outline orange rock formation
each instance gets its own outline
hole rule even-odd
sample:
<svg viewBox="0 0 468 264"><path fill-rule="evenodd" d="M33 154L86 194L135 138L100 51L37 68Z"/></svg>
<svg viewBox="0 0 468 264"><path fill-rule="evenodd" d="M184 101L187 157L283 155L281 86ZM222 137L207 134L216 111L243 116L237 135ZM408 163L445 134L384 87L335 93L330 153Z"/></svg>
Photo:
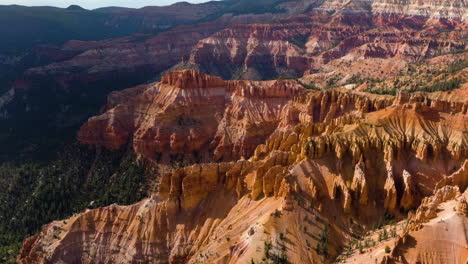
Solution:
<svg viewBox="0 0 468 264"><path fill-rule="evenodd" d="M168 162L178 154L180 159L219 162L197 164L173 170L163 176L157 190L150 198L130 206L114 205L84 212L64 221L57 221L45 226L41 233L26 240L18 259L20 263L245 263L287 258L290 263L331 263L357 234L364 233L389 214L401 221L411 209L407 230L392 245L390 254L383 253L382 244L346 260L361 259L371 261L414 263L450 263L467 257L466 236L461 230L466 226L466 203L460 198L468 183L467 112L467 98L453 98L445 93L424 94L374 95L342 89L323 91L306 90L294 80L258 82L246 81L226 81L192 71L180 71L166 74L160 83L141 86L112 94L103 114L90 119L80 130L79 138L83 143L118 148L129 142L142 158L158 162ZM437 222L439 218L447 222L450 233L444 233ZM431 230L437 232L447 245L429 237Z"/></svg>
<svg viewBox="0 0 468 264"><path fill-rule="evenodd" d="M84 143L116 148L131 141L136 152L152 160L167 161L171 155L198 161L203 160L230 160L251 156L256 146L262 143L276 128L281 119L281 111L289 100L303 89L297 82L285 80L265 82L243 81L226 81L190 70L165 74L160 83L138 87L114 93L109 96L108 110L103 115L91 118L80 130L78 137Z"/></svg>

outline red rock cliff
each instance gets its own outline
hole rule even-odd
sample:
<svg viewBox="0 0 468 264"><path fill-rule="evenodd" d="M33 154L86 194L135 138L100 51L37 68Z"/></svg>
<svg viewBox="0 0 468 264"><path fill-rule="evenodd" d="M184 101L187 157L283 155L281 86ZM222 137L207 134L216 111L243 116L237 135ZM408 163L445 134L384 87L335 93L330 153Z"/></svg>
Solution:
<svg viewBox="0 0 468 264"><path fill-rule="evenodd" d="M302 86L294 81L276 81L262 82L240 81L226 82L218 78L189 70L177 72L170 72L163 77L161 82L110 94L107 110L103 115L91 118L80 130L78 137L82 143L100 145L111 148L117 148L131 141L136 152L150 159L167 160L169 155L182 155L189 159L201 158L205 160L228 160L250 156L257 145L262 143L273 131L280 121L280 113L288 101L302 90ZM129 94L134 95L128 99Z"/></svg>
<svg viewBox="0 0 468 264"><path fill-rule="evenodd" d="M415 218L409 215L415 226L434 217L450 217L454 230L462 230L464 224L460 217L444 213L455 208L464 214L466 202L456 201L467 186L467 170L466 99L453 99L449 93L383 96L338 89L327 91L304 91L293 81L249 82L228 82L191 71L166 74L161 83L134 88L112 98L126 97L128 102L121 104L122 100L111 100L106 113L89 121L80 131L80 138L94 144L117 147L115 139L124 131L132 138L135 150L162 148L172 152L192 150L217 137L221 126L223 139L214 142L232 142L244 147L253 134L243 125L255 121L270 122L276 126L266 135L260 132L266 139L265 143L258 145L250 159L224 163L204 163L174 170L164 175L157 190L152 197L132 206L112 206L84 212L65 221L57 221L45 226L40 234L25 240L18 262L23 263L91 263L136 262L159 263L242 263L285 255L291 263L331 263L357 234L368 230L386 215L392 215L398 220L405 218L408 211L417 209ZM380 253L387 240L378 242L374 256L383 263L391 259L397 262L403 258L421 260L435 242L423 243L428 236L425 232L412 234L417 243L407 250L410 238L395 241L391 254ZM446 258L454 247L462 258L467 255L466 247L458 246L460 240L451 233L445 236L452 247L439 247L433 258L463 261L458 257ZM175 140L191 129L202 132L203 137ZM153 139L141 138L146 134L167 136L158 138L161 145L152 143ZM194 120L184 118L174 124L184 111L189 111ZM452 201L439 212L436 207L446 201ZM174 125L184 127L179 130L170 130ZM246 137L234 137L233 130ZM356 246L354 257L361 259ZM148 158L150 151L141 153ZM212 151L220 150L220 143ZM232 120L241 120L242 126ZM325 231L327 239L320 238Z"/></svg>

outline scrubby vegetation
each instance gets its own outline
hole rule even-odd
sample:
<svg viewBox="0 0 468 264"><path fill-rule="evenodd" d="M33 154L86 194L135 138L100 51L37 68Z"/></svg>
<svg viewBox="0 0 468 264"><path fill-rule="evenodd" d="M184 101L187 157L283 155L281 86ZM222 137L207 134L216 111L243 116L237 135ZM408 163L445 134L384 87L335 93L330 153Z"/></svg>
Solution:
<svg viewBox="0 0 468 264"><path fill-rule="evenodd" d="M308 84L306 84L302 82L299 81L299 84L303 86L305 89L314 90L321 90L321 89L312 83Z"/></svg>
<svg viewBox="0 0 468 264"><path fill-rule="evenodd" d="M447 71L448 73L453 74L458 72L468 67L468 60L459 60L461 61L457 61L450 64Z"/></svg>
<svg viewBox="0 0 468 264"><path fill-rule="evenodd" d="M272 242L270 241L265 241L264 244L264 256L261 261L264 261L259 263L272 264L288 264L289 262L287 256L285 252L285 247L280 245L278 246L273 246Z"/></svg>
<svg viewBox="0 0 468 264"><path fill-rule="evenodd" d="M452 78L454 79L438 81L431 85L422 87L421 88L417 88L410 90L410 92L419 91L430 92L445 91L449 91L454 89L459 88L462 82L459 78Z"/></svg>
<svg viewBox="0 0 468 264"><path fill-rule="evenodd" d="M326 260L329 256L328 248L329 244L329 224L326 224L323 229L319 235L319 239L316 245L315 250L318 253L316 254L322 255Z"/></svg>
<svg viewBox="0 0 468 264"><path fill-rule="evenodd" d="M387 254L391 252L391 250L389 246L386 246L385 249L385 253L387 253Z"/></svg>
<svg viewBox="0 0 468 264"><path fill-rule="evenodd" d="M368 85L366 92L377 94L385 94L396 95L398 91L411 92L437 92L442 91L447 92L458 88L467 81L460 72L466 69L468 65L468 60L458 60L448 64L427 65L419 63L410 64L396 76L392 79L384 80L364 80ZM361 78L356 81L362 82Z"/></svg>
<svg viewBox="0 0 468 264"><path fill-rule="evenodd" d="M322 88L318 87L312 83L307 84L303 82L298 78L295 76L289 75L287 74L283 74L277 77L278 80L294 80L296 81L302 86L306 89L313 90L322 90L320 89Z"/></svg>
<svg viewBox="0 0 468 264"><path fill-rule="evenodd" d="M401 91L408 92L419 92L417 91L426 92L435 92L444 91L444 92L453 90L459 88L463 82L458 78L454 78L449 80L444 80L438 81L433 84L425 86L423 85L418 85L418 86L408 90L403 90ZM383 95L384 94L396 96L398 89L396 88L390 88L388 89L381 89L377 90L369 89L365 91L370 93Z"/></svg>
<svg viewBox="0 0 468 264"><path fill-rule="evenodd" d="M366 253L366 250L374 247L380 243L387 243L389 239L393 239L397 237L398 233L397 232L398 225L395 219L395 216L391 214L385 214L378 222L373 225L371 229L363 229L359 231L355 230L352 234L353 239L343 249L340 256L335 259L334 263L344 263L351 255L355 253L362 254ZM402 230L406 229L403 224L400 228ZM385 247L385 252L389 253L391 248L388 248L388 252Z"/></svg>

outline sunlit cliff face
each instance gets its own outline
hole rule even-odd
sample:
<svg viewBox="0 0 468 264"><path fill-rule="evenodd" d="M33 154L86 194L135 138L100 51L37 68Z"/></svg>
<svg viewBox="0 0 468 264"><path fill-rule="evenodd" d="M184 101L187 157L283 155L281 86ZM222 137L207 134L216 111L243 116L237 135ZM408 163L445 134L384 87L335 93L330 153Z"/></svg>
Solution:
<svg viewBox="0 0 468 264"><path fill-rule="evenodd" d="M306 90L294 80L258 82L236 81L229 82L193 71L167 73L159 83L133 88L112 95L103 115L92 118L81 129L79 137L84 143L116 148L128 141L143 159L166 161L171 158L153 154L163 151L157 147L166 146L168 153L181 154L180 159L193 159L193 151L216 153L206 160L222 157L234 161L198 164L174 170L161 177L158 189L150 198L131 206L112 206L88 211L64 221L58 221L45 226L41 233L25 241L19 260L23 263L61 262L106 263L110 262L193 263L204 261L211 263L234 263L271 258L287 259L295 264L301 261L327 263L338 257L348 259L341 249L353 244L353 233L370 229L388 217L398 221L406 218L409 211L416 210L405 223L396 224L397 231L368 246L365 252L375 251L372 258L379 261L422 260L431 244L420 244L405 250L412 239L423 239L426 235L425 222L449 214L455 229L467 221L450 211L455 204L463 212L462 194L468 184L466 137L465 133L467 108L466 87L452 95L447 93L424 94L374 95L340 89L321 91ZM458 236L448 234L445 239L461 254L453 255L441 253L436 256L443 261L457 260L467 254L466 249L457 245ZM349 253L364 259L370 257L354 245ZM387 245L391 245L391 253L379 252ZM138 145L156 141L161 144ZM206 105L207 98L216 103ZM216 137L223 130L222 139ZM158 137L143 138L150 134ZM229 143L236 147L222 146ZM386 226L390 234L392 226ZM240 153L245 156L238 161ZM189 112L191 119L185 117Z"/></svg>
<svg viewBox="0 0 468 264"><path fill-rule="evenodd" d="M54 62L25 70L10 92L0 98L0 117L10 121L16 113L41 115L57 124L84 119L76 135L79 144L99 153L125 151L136 157L137 161L150 175L148 183L138 183L142 190L148 190L148 198L128 206L115 204L78 213L65 220L57 220L43 226L41 232L23 241L17 263L249 263L464 263L468 257L467 217L468 181L468 81L466 42L467 7L463 1L431 1L423 3L415 1L307 1L282 1L265 11L251 12L249 3L229 6L233 11L224 14L200 5L192 12L187 2L172 6L171 13L180 18L190 14L190 21L143 38L139 35L101 41L70 41L60 48L47 50L47 56L56 56ZM80 107L105 94L108 100L90 119ZM64 95L78 95L70 104L76 115L67 114L59 99ZM49 106L49 98L58 98L59 115Z"/></svg>

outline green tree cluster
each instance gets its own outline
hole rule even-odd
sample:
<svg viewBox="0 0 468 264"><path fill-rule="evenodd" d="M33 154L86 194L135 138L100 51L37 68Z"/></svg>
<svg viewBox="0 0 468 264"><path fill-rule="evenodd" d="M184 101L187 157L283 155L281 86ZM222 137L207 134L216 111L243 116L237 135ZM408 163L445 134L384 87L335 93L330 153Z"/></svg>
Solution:
<svg viewBox="0 0 468 264"><path fill-rule="evenodd" d="M0 164L0 214L0 263L11 263L18 252L20 243L24 238L32 235L40 230L41 226L54 220L66 218L87 208L95 208L116 203L124 205L135 203L145 197L146 191L143 187L147 180L147 173L143 166L138 164L134 155L123 150L114 152L105 150L100 151L77 145L73 145L64 150L57 159L51 162L34 162L30 161L20 165L9 163Z"/></svg>

